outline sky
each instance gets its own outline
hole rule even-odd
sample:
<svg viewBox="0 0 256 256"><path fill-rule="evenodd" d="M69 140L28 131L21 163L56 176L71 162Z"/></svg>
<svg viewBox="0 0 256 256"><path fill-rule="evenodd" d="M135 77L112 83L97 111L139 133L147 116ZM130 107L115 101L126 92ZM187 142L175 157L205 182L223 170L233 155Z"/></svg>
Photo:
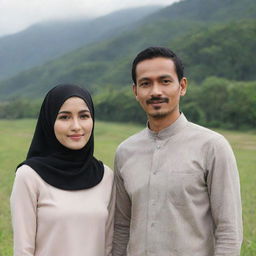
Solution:
<svg viewBox="0 0 256 256"><path fill-rule="evenodd" d="M133 7L152 5L161 5L166 6L178 1L179 0L0 0L0 36L16 33L28 27L33 24L44 21L50 20L67 19L65 18L74 19L84 17L95 17L107 14L117 10Z"/></svg>

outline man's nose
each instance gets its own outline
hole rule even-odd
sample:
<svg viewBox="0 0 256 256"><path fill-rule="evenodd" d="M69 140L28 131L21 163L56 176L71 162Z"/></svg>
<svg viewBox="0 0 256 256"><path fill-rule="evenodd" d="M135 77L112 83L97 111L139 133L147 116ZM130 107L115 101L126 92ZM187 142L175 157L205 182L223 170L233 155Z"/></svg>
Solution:
<svg viewBox="0 0 256 256"><path fill-rule="evenodd" d="M153 97L157 96L161 96L162 94L161 88L157 82L156 82L152 85L151 91L151 95L152 97L155 96Z"/></svg>

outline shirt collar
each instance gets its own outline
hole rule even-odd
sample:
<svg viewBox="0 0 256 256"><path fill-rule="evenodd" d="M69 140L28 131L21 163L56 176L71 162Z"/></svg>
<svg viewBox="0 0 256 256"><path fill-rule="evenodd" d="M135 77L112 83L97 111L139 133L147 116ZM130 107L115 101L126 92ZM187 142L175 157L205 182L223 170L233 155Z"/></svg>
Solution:
<svg viewBox="0 0 256 256"><path fill-rule="evenodd" d="M147 124L147 129L146 127L147 133L148 133L150 137L161 139L165 139L170 137L178 133L183 129L184 129L188 122L184 114L182 112L181 114L176 121L169 126L161 130L162 131L157 132L150 130L148 123Z"/></svg>

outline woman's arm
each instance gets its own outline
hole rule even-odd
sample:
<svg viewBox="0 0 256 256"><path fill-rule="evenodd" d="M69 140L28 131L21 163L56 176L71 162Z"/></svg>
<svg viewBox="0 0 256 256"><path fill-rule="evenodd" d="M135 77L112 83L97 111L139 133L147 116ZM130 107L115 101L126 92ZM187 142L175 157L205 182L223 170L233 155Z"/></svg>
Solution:
<svg viewBox="0 0 256 256"><path fill-rule="evenodd" d="M12 192L10 200L11 206L11 211L13 231L14 249L14 256L33 256L35 249L35 244L37 221L37 203L38 187L35 180L33 175L33 171L29 166L23 165L17 170Z"/></svg>
<svg viewBox="0 0 256 256"><path fill-rule="evenodd" d="M108 256L112 256L112 249L113 237L114 219L115 206L116 194L116 188L114 183L113 182L111 195L108 207L108 218L106 224L106 233L105 238L106 236L105 249L105 255Z"/></svg>

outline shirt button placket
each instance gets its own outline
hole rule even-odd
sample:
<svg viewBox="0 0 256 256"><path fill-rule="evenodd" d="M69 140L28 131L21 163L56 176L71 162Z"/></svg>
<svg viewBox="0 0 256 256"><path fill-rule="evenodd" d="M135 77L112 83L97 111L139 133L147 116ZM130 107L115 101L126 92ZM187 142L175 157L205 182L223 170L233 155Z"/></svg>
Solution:
<svg viewBox="0 0 256 256"><path fill-rule="evenodd" d="M155 230L156 226L156 222L157 216L156 217L157 198L157 194L158 194L156 190L158 186L157 185L157 175L159 167L159 155L161 147L160 143L158 139L155 139L155 150L153 156L152 163L152 167L150 175L149 196L149 200L148 217L149 215L147 226L148 224L148 231L149 231L147 235L148 237L148 243L147 247L148 251L148 255L155 255L155 247L154 249L155 241L154 243L156 234Z"/></svg>

